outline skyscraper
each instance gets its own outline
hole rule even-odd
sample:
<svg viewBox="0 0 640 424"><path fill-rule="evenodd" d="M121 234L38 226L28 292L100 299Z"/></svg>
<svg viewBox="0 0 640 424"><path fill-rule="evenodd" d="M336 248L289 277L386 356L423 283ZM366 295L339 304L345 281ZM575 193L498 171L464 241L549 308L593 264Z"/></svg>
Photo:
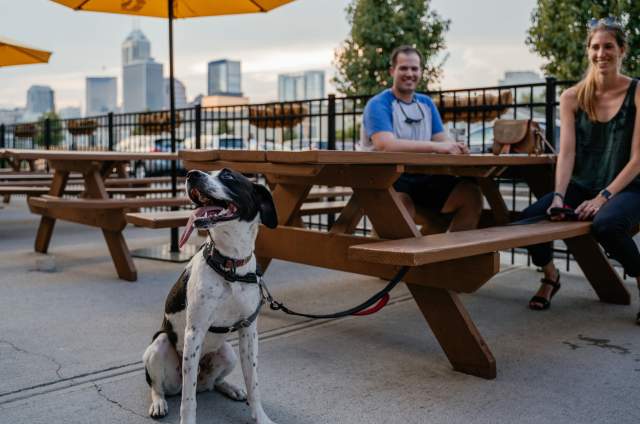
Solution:
<svg viewBox="0 0 640 424"><path fill-rule="evenodd" d="M151 46L150 42L142 32L138 29L134 29L126 38L122 45L122 60L123 66L136 62L151 60Z"/></svg>
<svg viewBox="0 0 640 424"><path fill-rule="evenodd" d="M54 91L48 86L44 86L34 85L29 88L27 92L27 103L26 110L27 114L38 116L38 117L44 113L55 111L54 98Z"/></svg>
<svg viewBox="0 0 640 424"><path fill-rule="evenodd" d="M278 74L278 97L279 101L288 101L314 99L323 98L325 95L325 75L324 71L316 70L311 70L300 73L282 74Z"/></svg>
<svg viewBox="0 0 640 424"><path fill-rule="evenodd" d="M164 98L163 65L154 61L150 55L151 51L150 42L139 29L134 29L125 40L122 45L123 73L123 106L124 112L135 112L153 110L159 110L163 109Z"/></svg>
<svg viewBox="0 0 640 424"><path fill-rule="evenodd" d="M175 107L178 108L183 108L187 107L186 90L185 86L182 82L175 78L174 79ZM169 78L164 78L164 109L170 109L170 85Z"/></svg>
<svg viewBox="0 0 640 424"><path fill-rule="evenodd" d="M86 77L86 93L85 116L90 116L101 115L116 111L117 105L117 77Z"/></svg>
<svg viewBox="0 0 640 424"><path fill-rule="evenodd" d="M161 110L163 108L164 98L163 65L152 60L148 61L131 63L123 67L123 95L124 113L133 112Z"/></svg>
<svg viewBox="0 0 640 424"><path fill-rule="evenodd" d="M222 60L212 61L208 63L208 95L242 96L241 83L241 65L240 61L233 61L224 59Z"/></svg>

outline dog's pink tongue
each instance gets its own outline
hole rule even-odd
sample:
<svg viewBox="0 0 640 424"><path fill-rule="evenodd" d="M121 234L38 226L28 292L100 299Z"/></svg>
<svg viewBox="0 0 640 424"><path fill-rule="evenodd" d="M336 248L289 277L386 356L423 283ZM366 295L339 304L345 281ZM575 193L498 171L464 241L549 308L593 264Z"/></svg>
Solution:
<svg viewBox="0 0 640 424"><path fill-rule="evenodd" d="M219 207L205 206L195 209L190 216L188 222L184 231L179 241L179 248L182 248L183 246L188 240L190 236L193 231L193 224L196 219L204 216L210 211L214 210L216 211L220 209Z"/></svg>

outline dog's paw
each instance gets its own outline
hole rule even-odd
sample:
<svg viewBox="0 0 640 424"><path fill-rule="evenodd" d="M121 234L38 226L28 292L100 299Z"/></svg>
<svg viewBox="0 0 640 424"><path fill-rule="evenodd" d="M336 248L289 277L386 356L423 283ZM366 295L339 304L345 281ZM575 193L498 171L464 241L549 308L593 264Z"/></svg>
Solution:
<svg viewBox="0 0 640 424"><path fill-rule="evenodd" d="M156 399L154 402L153 400L149 409L149 417L156 419L161 418L167 415L168 411L168 405L165 399Z"/></svg>
<svg viewBox="0 0 640 424"><path fill-rule="evenodd" d="M260 415L259 414L257 419L255 419L256 423L257 424L276 424L275 422L270 419L267 415L263 413L263 414Z"/></svg>
<svg viewBox="0 0 640 424"><path fill-rule="evenodd" d="M242 389L225 381L222 381L215 384L215 389L219 392L233 400L238 401L246 401L247 397L246 391Z"/></svg>

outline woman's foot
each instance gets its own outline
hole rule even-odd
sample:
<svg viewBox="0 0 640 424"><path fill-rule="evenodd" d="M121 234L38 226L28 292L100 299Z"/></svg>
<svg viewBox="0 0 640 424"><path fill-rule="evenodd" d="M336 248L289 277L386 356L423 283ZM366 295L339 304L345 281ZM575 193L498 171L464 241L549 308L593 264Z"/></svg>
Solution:
<svg viewBox="0 0 640 424"><path fill-rule="evenodd" d="M546 277L541 279L541 285L535 296L533 296L529 302L529 308L533 310L547 310L551 305L550 301L559 290L561 286L560 281L560 272L555 268L555 275L551 278Z"/></svg>

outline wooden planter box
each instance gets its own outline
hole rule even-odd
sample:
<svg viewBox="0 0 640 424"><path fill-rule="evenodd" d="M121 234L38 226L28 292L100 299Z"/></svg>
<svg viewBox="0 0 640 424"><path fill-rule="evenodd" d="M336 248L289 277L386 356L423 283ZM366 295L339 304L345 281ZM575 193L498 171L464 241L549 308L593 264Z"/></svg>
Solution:
<svg viewBox="0 0 640 424"><path fill-rule="evenodd" d="M307 106L301 103L287 103L285 104L261 105L249 107L249 122L253 125L259 128L291 128L301 123L309 112Z"/></svg>
<svg viewBox="0 0 640 424"><path fill-rule="evenodd" d="M14 127L14 137L19 138L33 138L37 133L37 129L35 124L19 124Z"/></svg>
<svg viewBox="0 0 640 424"><path fill-rule="evenodd" d="M149 135L162 134L160 133L170 132L171 128L171 117L169 111L165 111L161 112L157 112L139 115L138 122L142 134ZM176 113L175 127L178 128L181 124L180 114Z"/></svg>
<svg viewBox="0 0 640 424"><path fill-rule="evenodd" d="M95 131L98 125L97 121L90 119L74 120L68 121L67 125L67 129L73 136L84 135L92 135Z"/></svg>
<svg viewBox="0 0 640 424"><path fill-rule="evenodd" d="M488 93L484 95L476 95L469 97L463 94L456 95L455 99L452 95L436 96L432 98L437 108L442 111L442 118L443 122L450 122L454 121L473 122L491 121L499 117L511 107L513 102L513 97L510 90L505 90L498 94Z"/></svg>

